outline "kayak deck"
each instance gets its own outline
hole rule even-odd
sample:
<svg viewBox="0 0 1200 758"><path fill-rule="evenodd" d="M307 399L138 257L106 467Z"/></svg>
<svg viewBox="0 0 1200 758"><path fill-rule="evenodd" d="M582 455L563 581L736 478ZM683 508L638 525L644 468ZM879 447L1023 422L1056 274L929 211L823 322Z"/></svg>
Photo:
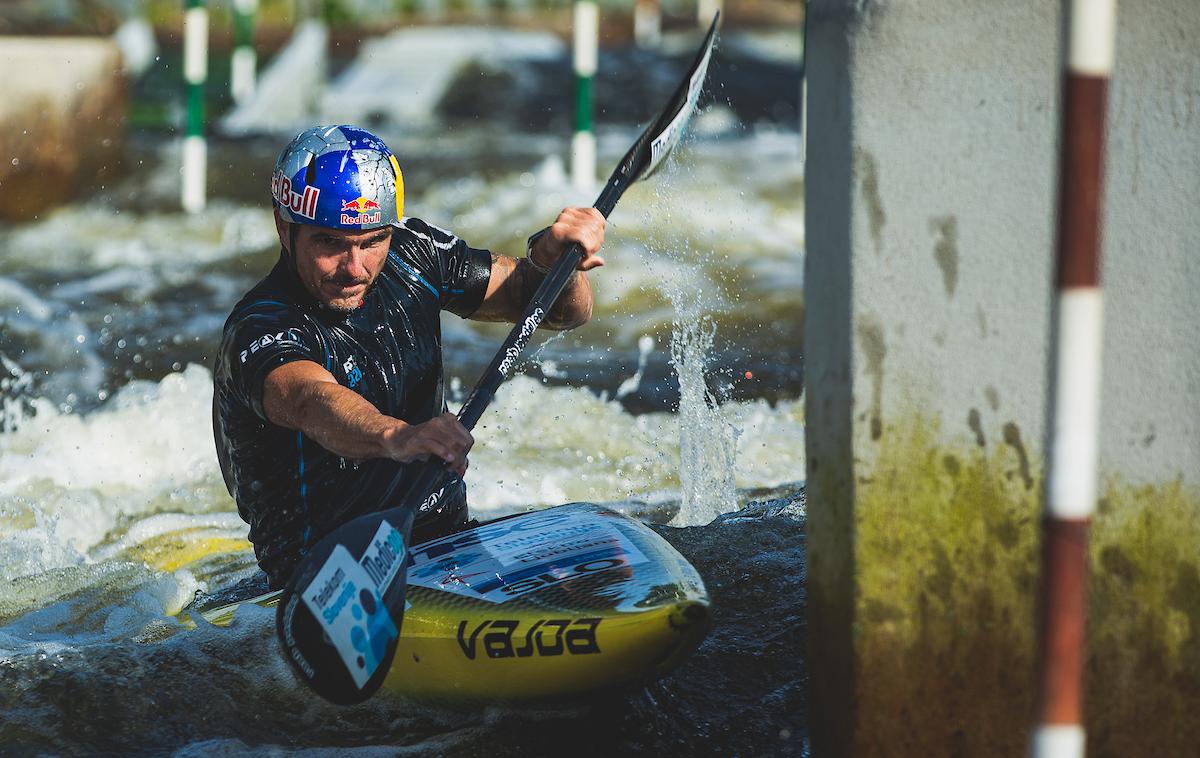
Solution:
<svg viewBox="0 0 1200 758"><path fill-rule="evenodd" d="M410 548L407 606L395 659L382 687L388 691L418 700L453 703L537 700L614 687L670 672L703 641L710 624L709 597L697 572L669 543L645 525L609 509L589 503L575 503L500 519ZM242 604L275 607L282 591L270 591L262 574L227 590L200 598L183 612L218 626L228 625Z"/></svg>

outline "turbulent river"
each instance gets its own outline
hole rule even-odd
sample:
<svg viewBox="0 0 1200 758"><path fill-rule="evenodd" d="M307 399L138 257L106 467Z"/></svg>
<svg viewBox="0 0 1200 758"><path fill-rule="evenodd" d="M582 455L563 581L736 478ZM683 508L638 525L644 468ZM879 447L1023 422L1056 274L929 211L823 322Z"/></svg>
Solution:
<svg viewBox="0 0 1200 758"><path fill-rule="evenodd" d="M534 708L431 709L382 695L361 706L338 709L307 693L280 658L268 612L251 609L228 630L185 629L173 617L197 592L227 586L256 568L245 527L221 481L211 435L211 365L222 322L238 297L269 269L278 252L270 213L267 176L282 137L216 141L212 146L214 196L205 212L189 217L171 209L177 193L178 146L157 134L131 134L132 169L120 180L27 224L0 228L0 748L6 754L176 754L533 755L550 754L804 755L804 422L801 395L803 181L799 134L788 118L749 123L720 91L662 174L630 190L611 218L593 322L569 334L535 339L518 376L504 386L478 426L468 482L473 515L482 519L574 500L603 502L650 521L698 567L714 598L715 626L705 644L673 676L642 687ZM569 186L562 160L568 141L558 134L500 135L473 125L449 119L435 135L379 127L406 167L407 212L451 229L475 245L518 256L526 238L566 204L590 204L592 197ZM500 343L504 329L447 316L443 324L449 386L460 401ZM636 135L637 118L614 118L601 135L599 164L606 172ZM719 57L727 78L737 66Z"/></svg>

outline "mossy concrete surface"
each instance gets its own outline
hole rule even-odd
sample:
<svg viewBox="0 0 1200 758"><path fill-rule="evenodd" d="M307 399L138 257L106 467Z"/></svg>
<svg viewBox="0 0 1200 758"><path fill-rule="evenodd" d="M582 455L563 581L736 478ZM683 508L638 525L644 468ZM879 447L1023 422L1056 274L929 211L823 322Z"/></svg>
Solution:
<svg viewBox="0 0 1200 758"><path fill-rule="evenodd" d="M1200 493L1196 488L1177 483L1135 486L1113 479L1106 483L1092 530L1088 657L1085 712L1090 756L1174 756L1195 755L1200 748L1200 607Z"/></svg>
<svg viewBox="0 0 1200 758"><path fill-rule="evenodd" d="M1020 755L1026 748L1033 698L1039 507L1039 482L1029 473L1023 447L1012 444L1012 433L981 445L973 438L949 443L939 440L939 423L916 418L898 428L888 425L876 442L868 444L871 460L857 462L855 517L855 616L852 629L857 666L855 688L858 715L854 755Z"/></svg>
<svg viewBox="0 0 1200 758"><path fill-rule="evenodd" d="M810 654L837 656L847 679L835 738L814 724L815 753L867 756L931 756L1020 755L1026 752L1034 714L1037 608L1043 473L1029 462L1016 427L1006 424L996 434L945 441L939 421L917 416L899 426L885 425L879 440L866 442L867 428L860 430L860 453L853 458L854 484L843 500L827 480L823 489L842 502L816 501L820 478L835 478L832 465L810 483L810 599L813 626L827 635L843 633L853 646L847 651L835 640L811 639ZM1195 489L1176 483L1158 486L1133 485L1108 478L1092 530L1086 713L1090 756L1191 755L1200 740L1200 584L1200 499ZM852 512L851 535L832 543L821 532L841 519L817 514L832 505ZM826 565L847 564L851 577L818 573L817 556L824 551ZM825 719L820 702L813 700L814 719Z"/></svg>
<svg viewBox="0 0 1200 758"><path fill-rule="evenodd" d="M991 4L976 0L811 0L807 6L805 344L812 747L815 756L1023 755L1034 718L1038 576L1053 350L1064 9L1061 4L1022 0ZM1090 543L1092 563L1085 713L1090 756L1200 755L1200 435L1196 435L1200 402L1196 239L1200 239L1200 55L1200 4L1193 0L1122 0L1118 8L1116 56L1108 106L1103 229L1104 332L1099 427L1100 505Z"/></svg>

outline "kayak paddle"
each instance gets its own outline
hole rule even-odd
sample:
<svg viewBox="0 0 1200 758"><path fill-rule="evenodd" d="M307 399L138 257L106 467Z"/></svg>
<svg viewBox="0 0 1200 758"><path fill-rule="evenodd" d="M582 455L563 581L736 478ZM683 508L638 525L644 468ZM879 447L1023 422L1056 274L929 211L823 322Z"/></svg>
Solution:
<svg viewBox="0 0 1200 758"><path fill-rule="evenodd" d="M277 633L286 658L304 681L323 697L339 705L365 701L381 686L395 654L406 604L408 544L415 515L422 505L431 506L442 496L442 489L434 491L445 470L441 460L428 459L400 506L357 517L321 539L303 557L284 588L276 612ZM689 71L660 115L638 138L614 170L594 205L607 218L629 185L652 174L678 142L695 108L705 80L717 32L718 12ZM458 413L460 422L471 431L571 276L583 255L579 244L574 244L556 262ZM395 500L399 479L383 497L383 503Z"/></svg>

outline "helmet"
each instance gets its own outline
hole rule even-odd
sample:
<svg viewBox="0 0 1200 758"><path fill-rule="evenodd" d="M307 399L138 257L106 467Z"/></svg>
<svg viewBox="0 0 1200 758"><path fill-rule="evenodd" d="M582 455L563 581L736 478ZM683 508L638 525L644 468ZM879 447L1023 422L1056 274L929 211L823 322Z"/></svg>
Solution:
<svg viewBox="0 0 1200 758"><path fill-rule="evenodd" d="M369 132L354 126L314 126L298 134L279 155L271 180L273 204L284 220L293 223L354 230L373 228L398 222L403 214L403 180L399 164L383 141Z"/></svg>

